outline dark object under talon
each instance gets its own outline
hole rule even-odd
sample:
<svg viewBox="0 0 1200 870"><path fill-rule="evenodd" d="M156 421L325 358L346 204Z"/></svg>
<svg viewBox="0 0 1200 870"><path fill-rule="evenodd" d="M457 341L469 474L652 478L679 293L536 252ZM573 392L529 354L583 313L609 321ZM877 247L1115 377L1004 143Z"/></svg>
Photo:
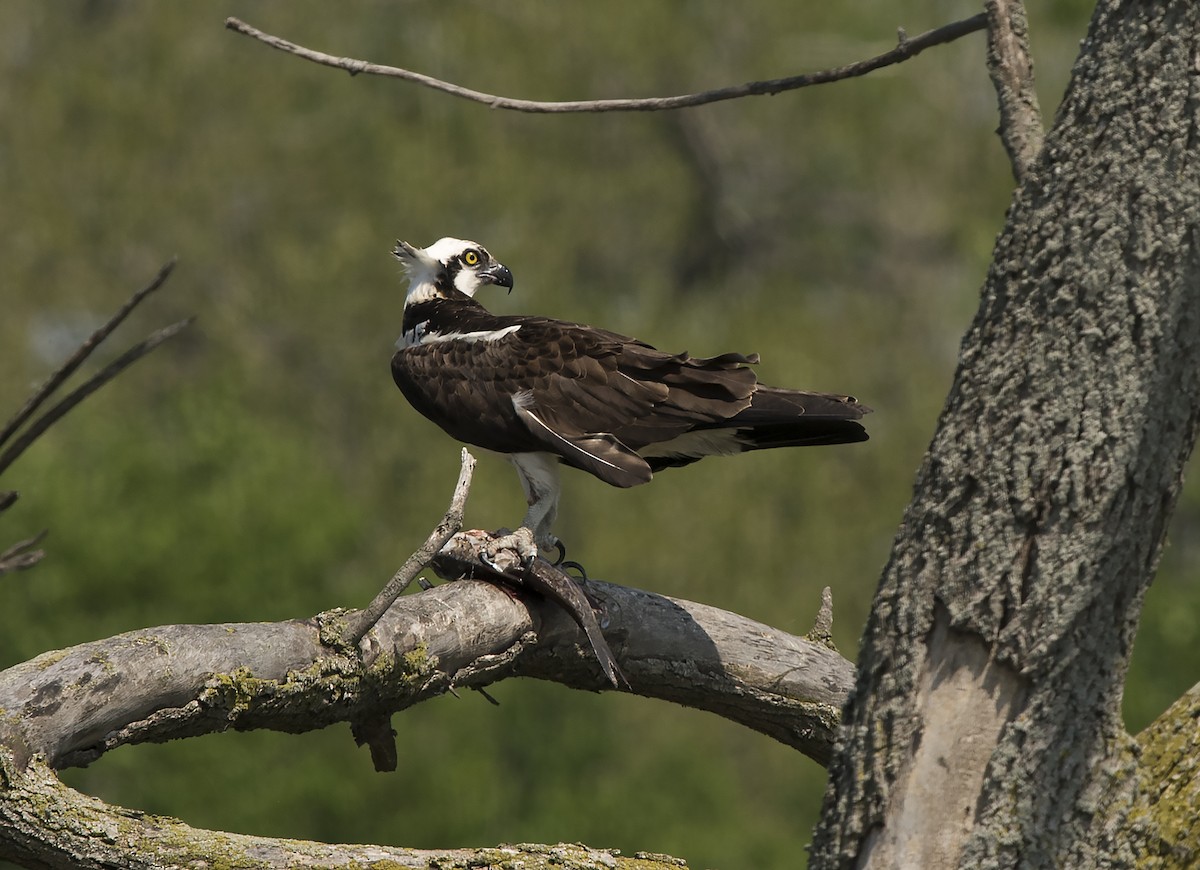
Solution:
<svg viewBox="0 0 1200 870"><path fill-rule="evenodd" d="M503 559L496 558L496 537L485 533L478 533L480 540L472 541L462 555L448 554L443 550L434 561L434 569L444 577L443 571L457 577L473 576L487 581L517 600L525 589L560 605L583 632L608 683L615 689L631 691L630 683L620 667L603 633L597 613L603 618L603 627L607 627L609 621L606 607L589 593L587 571L577 562L563 562L558 567L532 553L519 554L506 546L499 550L506 555ZM471 570L477 565L483 567L490 576L479 577ZM580 573L578 580L565 571L572 568Z"/></svg>

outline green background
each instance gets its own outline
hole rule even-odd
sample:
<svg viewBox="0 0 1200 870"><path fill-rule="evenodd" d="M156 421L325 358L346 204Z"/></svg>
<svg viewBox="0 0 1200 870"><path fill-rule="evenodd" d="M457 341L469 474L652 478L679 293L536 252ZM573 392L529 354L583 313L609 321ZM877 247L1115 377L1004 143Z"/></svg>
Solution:
<svg viewBox="0 0 1200 870"><path fill-rule="evenodd" d="M789 2L531 2L178 3L5 1L0 10L0 416L7 416L80 340L173 255L176 274L98 356L106 360L159 325L196 313L197 324L72 413L0 479L23 496L0 520L0 546L48 526L47 557L34 571L0 578L0 668L55 648L159 623L278 620L366 602L443 514L458 467L458 446L406 406L387 372L405 290L389 250L397 236L423 246L446 234L481 241L516 274L515 292L483 297L495 311L539 313L605 325L671 350L760 352L765 383L852 392L873 408L870 443L834 449L770 452L663 473L652 486L620 491L568 470L558 531L595 576L719 606L800 634L810 627L823 585L834 588L836 643L853 657L878 576L939 412L1012 189L979 33L863 79L676 113L551 116L498 112L403 83L316 67L223 29L226 14L319 50L399 65L486 91L543 100L680 93L840 65L892 48L897 25L915 34L977 11L971 4L868 1L803 8ZM400 770L377 775L344 726L309 735L235 734L116 751L65 781L115 802L181 817L194 825L270 835L436 847L561 840L681 855L697 868L799 867L821 802L823 769L791 750L712 716L646 700L514 680L494 687L498 709L474 695L442 698L399 715ZM1130 727L1140 728L1194 682L1200 594L1188 580L1200 558L1200 492L1186 490L1138 640L1126 703ZM1032 28L1043 108L1052 117L1089 14L1086 2L1035 4ZM525 508L511 467L483 455L466 516L472 526L514 525Z"/></svg>

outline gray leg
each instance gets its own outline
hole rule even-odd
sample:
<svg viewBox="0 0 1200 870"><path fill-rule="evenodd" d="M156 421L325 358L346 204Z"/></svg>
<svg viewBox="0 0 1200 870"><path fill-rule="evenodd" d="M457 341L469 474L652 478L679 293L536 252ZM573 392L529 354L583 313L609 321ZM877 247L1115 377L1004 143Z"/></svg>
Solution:
<svg viewBox="0 0 1200 870"><path fill-rule="evenodd" d="M558 539L551 533L551 527L557 516L558 502L560 493L558 460L553 454L543 453L514 454L511 458L527 498L528 511L522 523L523 528L531 531L535 545L540 548L553 549L558 545Z"/></svg>

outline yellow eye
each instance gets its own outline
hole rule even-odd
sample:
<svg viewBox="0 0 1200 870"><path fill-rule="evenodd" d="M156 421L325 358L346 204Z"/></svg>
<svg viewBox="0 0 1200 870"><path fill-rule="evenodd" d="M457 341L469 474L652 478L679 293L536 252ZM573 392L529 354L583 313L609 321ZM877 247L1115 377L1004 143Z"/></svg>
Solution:
<svg viewBox="0 0 1200 870"><path fill-rule="evenodd" d="M480 261L479 254L473 250L468 250L463 255L463 261L466 265L471 266L477 265Z"/></svg>

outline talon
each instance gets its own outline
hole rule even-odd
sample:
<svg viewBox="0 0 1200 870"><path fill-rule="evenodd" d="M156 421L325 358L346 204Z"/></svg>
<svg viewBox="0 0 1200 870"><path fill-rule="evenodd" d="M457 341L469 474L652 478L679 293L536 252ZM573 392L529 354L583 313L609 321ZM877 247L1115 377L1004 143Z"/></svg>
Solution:
<svg viewBox="0 0 1200 870"><path fill-rule="evenodd" d="M592 591L596 587L589 586L590 579L586 570L580 563L573 561L564 561L559 567L564 573L572 568L580 574L578 578L568 574L578 586L591 607L600 617L601 627L607 627L608 620L607 615L607 604Z"/></svg>
<svg viewBox="0 0 1200 870"><path fill-rule="evenodd" d="M564 568L569 565L578 566L578 563L571 562L569 563L565 561L566 557L566 548L562 541L556 538L553 542L553 546L557 549L558 553L557 557L552 564L556 567Z"/></svg>
<svg viewBox="0 0 1200 870"><path fill-rule="evenodd" d="M526 528L518 528L515 532L495 537L480 553L480 559L489 569L502 574L511 573L519 566L525 570L539 554L531 531ZM509 551L516 554L515 560L510 556L501 556L502 551Z"/></svg>
<svg viewBox="0 0 1200 870"><path fill-rule="evenodd" d="M586 584L589 580L586 570L579 562L573 561L561 560L554 565L565 572L572 569L578 571L579 575L578 581L581 585Z"/></svg>

